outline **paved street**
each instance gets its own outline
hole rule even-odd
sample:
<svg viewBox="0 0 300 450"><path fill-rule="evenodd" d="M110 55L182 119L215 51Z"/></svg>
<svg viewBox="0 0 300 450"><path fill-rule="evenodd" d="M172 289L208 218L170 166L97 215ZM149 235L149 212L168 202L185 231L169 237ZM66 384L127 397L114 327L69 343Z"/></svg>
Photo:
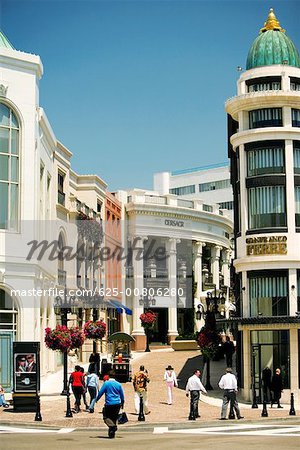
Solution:
<svg viewBox="0 0 300 450"><path fill-rule="evenodd" d="M188 423L189 401L186 397L183 389L174 389L174 405L167 405L166 388L163 377L165 367L170 364L174 367L178 377L180 378L179 383L181 387L185 386L186 379L192 372L194 368L202 366L202 359L199 355L199 351L185 351L175 352L170 349L152 351L148 353L140 353L133 361L133 371L138 370L140 364L144 364L149 371L151 380L149 386L149 407L152 413L146 416L146 424L181 423ZM72 428L103 427L101 411L103 404L103 399L98 403L94 415L84 411L78 414L74 414L73 418L65 418L66 398L59 395L53 396L42 396L41 403L42 425L48 425L64 428ZM223 392L217 389L217 383L225 368L225 359L217 362L212 362L211 382L215 389L209 392L208 396L203 396L200 405L201 418L196 422L202 424L209 421L219 421ZM263 421L277 418L288 419L289 405L284 405L283 409L268 409L269 419L261 419L261 404L259 409L251 409L251 405L241 404L241 411L245 419L259 420ZM13 409L5 410L0 408L0 424L11 423L15 424L22 423L34 424L35 413L14 413ZM132 383L123 384L125 392L125 407L129 420L127 427L134 425L138 427L144 426L144 423L138 423L133 401L134 397ZM52 388L58 391L62 389L62 378L59 377ZM70 401L73 405L73 395Z"/></svg>
<svg viewBox="0 0 300 450"><path fill-rule="evenodd" d="M183 448L192 449L205 448L213 449L240 450L256 448L255 450L264 449L271 444L273 450L285 448L290 450L299 449L300 441L300 421L296 420L286 424L271 423L267 425L255 424L237 424L226 426L221 425L197 428L172 430L157 428L144 432L139 433L122 430L118 432L115 440L109 440L106 431L91 430L83 431L73 431L69 429L59 429L46 432L39 429L37 433L33 430L27 430L26 434L20 433L20 429L7 430L0 426L1 442L1 448L14 450L18 448L31 450L40 449L52 450L62 446L66 449L99 448L104 446L108 449L120 448L125 449L134 449L138 448L149 449L154 447L161 449L179 449Z"/></svg>

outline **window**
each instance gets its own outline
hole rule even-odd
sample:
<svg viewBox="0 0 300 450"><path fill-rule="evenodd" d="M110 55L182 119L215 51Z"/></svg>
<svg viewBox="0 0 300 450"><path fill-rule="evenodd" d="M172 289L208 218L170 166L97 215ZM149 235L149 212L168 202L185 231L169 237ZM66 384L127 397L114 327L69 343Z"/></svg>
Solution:
<svg viewBox="0 0 300 450"><path fill-rule="evenodd" d="M265 275L262 274L256 275L255 272L249 272L249 279L250 301L250 313L251 317L262 316L284 316L288 315L288 291L287 274L281 273L277 273L273 275L269 272Z"/></svg>
<svg viewBox="0 0 300 450"><path fill-rule="evenodd" d="M264 91L269 90L281 90L281 81L280 77L275 77L277 78L261 78L253 80L250 80L246 81L246 82L248 86L248 92Z"/></svg>
<svg viewBox="0 0 300 450"><path fill-rule="evenodd" d="M224 180L219 180L205 183L199 184L199 192L204 192L214 190L225 189L230 187L230 179L222 179Z"/></svg>
<svg viewBox="0 0 300 450"><path fill-rule="evenodd" d="M65 174L59 171L58 174L58 202L60 205L65 206L65 201L64 184Z"/></svg>
<svg viewBox="0 0 300 450"><path fill-rule="evenodd" d="M295 141L294 144L294 173L296 174L300 174L300 143L299 141Z"/></svg>
<svg viewBox="0 0 300 450"><path fill-rule="evenodd" d="M284 152L284 147L267 145L259 148L254 149L247 152L247 173L248 177L268 174L285 173Z"/></svg>
<svg viewBox="0 0 300 450"><path fill-rule="evenodd" d="M213 207L211 205L203 204L203 211L209 212L213 212Z"/></svg>
<svg viewBox="0 0 300 450"><path fill-rule="evenodd" d="M98 200L97 201L97 213L101 213L102 206L102 202Z"/></svg>
<svg viewBox="0 0 300 450"><path fill-rule="evenodd" d="M295 214L296 226L299 227L300 227L300 186L295 186Z"/></svg>
<svg viewBox="0 0 300 450"><path fill-rule="evenodd" d="M191 194L195 193L195 185L188 185L190 186L185 186L174 188L173 188L169 190L170 194L181 195Z"/></svg>
<svg viewBox="0 0 300 450"><path fill-rule="evenodd" d="M249 129L258 128L276 126L282 126L282 108L266 108L264 109L260 109L254 110L249 112Z"/></svg>
<svg viewBox="0 0 300 450"><path fill-rule="evenodd" d="M300 109L292 109L292 126L295 127L300 127Z"/></svg>
<svg viewBox="0 0 300 450"><path fill-rule="evenodd" d="M250 188L248 193L249 197L249 229L255 229L277 227L281 227L286 226L286 211L285 190L285 186L265 186L261 187Z"/></svg>
<svg viewBox="0 0 300 450"><path fill-rule="evenodd" d="M290 89L294 91L300 91L300 79L296 78L291 78L290 81Z"/></svg>
<svg viewBox="0 0 300 450"><path fill-rule="evenodd" d="M223 202L219 203L219 207L220 209L233 210L233 201L226 201L228 202Z"/></svg>
<svg viewBox="0 0 300 450"><path fill-rule="evenodd" d="M12 109L0 102L0 206L0 229L5 229L16 230L18 225L19 195L19 123Z"/></svg>

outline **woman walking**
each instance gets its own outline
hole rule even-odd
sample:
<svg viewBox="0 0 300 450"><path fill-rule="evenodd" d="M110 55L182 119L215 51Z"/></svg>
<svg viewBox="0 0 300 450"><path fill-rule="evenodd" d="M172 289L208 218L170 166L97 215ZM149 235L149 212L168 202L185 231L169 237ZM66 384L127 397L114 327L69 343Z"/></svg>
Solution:
<svg viewBox="0 0 300 450"><path fill-rule="evenodd" d="M165 369L164 380L166 381L167 391L168 401L168 405L171 405L173 402L173 390L174 386L178 387L176 374L172 366L171 365L167 365L169 366Z"/></svg>
<svg viewBox="0 0 300 450"><path fill-rule="evenodd" d="M84 380L84 375L81 370L80 366L76 365L75 367L75 371L71 373L69 381L69 384L71 384L73 393L75 397L75 412L80 412L80 408L81 396L83 395L84 387L85 387Z"/></svg>
<svg viewBox="0 0 300 450"><path fill-rule="evenodd" d="M94 413L94 406L95 402L93 402L97 395L99 387L99 379L96 373L95 372L95 368L92 368L90 372L90 373L87 374L86 381L86 385L89 392L90 398L90 402L89 411L90 413Z"/></svg>

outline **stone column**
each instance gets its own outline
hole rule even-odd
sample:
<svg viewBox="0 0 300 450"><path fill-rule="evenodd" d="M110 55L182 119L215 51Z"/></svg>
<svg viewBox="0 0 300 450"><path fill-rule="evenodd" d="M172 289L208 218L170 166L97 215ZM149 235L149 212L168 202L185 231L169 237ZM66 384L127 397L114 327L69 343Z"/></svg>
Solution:
<svg viewBox="0 0 300 450"><path fill-rule="evenodd" d="M200 299L201 293L203 289L202 288L202 257L203 249L206 244L205 243L200 241L196 241L194 245L194 279L197 284L197 289L195 294L195 298Z"/></svg>
<svg viewBox="0 0 300 450"><path fill-rule="evenodd" d="M216 288L216 290L218 290L220 286L219 279L219 267L220 253L221 247L216 245L217 246L212 247L212 257L211 268L213 276L213 283L215 284Z"/></svg>
<svg viewBox="0 0 300 450"><path fill-rule="evenodd" d="M170 306L168 310L168 340L169 342L174 339L178 336L177 321L177 243L180 243L180 239L172 238L167 241L166 251L167 249L168 261L169 282L170 296Z"/></svg>
<svg viewBox="0 0 300 450"><path fill-rule="evenodd" d="M223 258L222 259L222 274L224 278L224 285L228 287L230 286L230 250L228 249L223 249L222 254Z"/></svg>
<svg viewBox="0 0 300 450"><path fill-rule="evenodd" d="M133 308L133 312L132 327L133 327L132 334L136 341L135 344L135 350L141 350L145 349L146 343L146 338L143 327L141 325L140 316L144 311L144 305L140 305L140 299L142 295L144 286L144 263L143 259L144 251L144 243L148 238L141 236L135 236L132 240L132 257L134 280Z"/></svg>

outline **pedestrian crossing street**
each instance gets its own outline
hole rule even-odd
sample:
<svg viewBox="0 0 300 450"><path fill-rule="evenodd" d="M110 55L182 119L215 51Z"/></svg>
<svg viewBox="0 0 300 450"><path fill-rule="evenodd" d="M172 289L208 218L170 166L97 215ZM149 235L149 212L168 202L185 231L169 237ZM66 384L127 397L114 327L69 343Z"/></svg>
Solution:
<svg viewBox="0 0 300 450"><path fill-rule="evenodd" d="M168 427L158 427L154 428L153 434L184 434L188 435L192 434L203 435L212 435L257 436L261 436L300 437L300 425L273 425L241 424L235 425L207 427L169 430Z"/></svg>
<svg viewBox="0 0 300 450"><path fill-rule="evenodd" d="M16 427L10 426L4 426L0 425L0 434L14 434L18 433L31 434L43 434L47 433L56 434L61 434L70 433L75 430L75 428L71 428L51 429L27 428Z"/></svg>

